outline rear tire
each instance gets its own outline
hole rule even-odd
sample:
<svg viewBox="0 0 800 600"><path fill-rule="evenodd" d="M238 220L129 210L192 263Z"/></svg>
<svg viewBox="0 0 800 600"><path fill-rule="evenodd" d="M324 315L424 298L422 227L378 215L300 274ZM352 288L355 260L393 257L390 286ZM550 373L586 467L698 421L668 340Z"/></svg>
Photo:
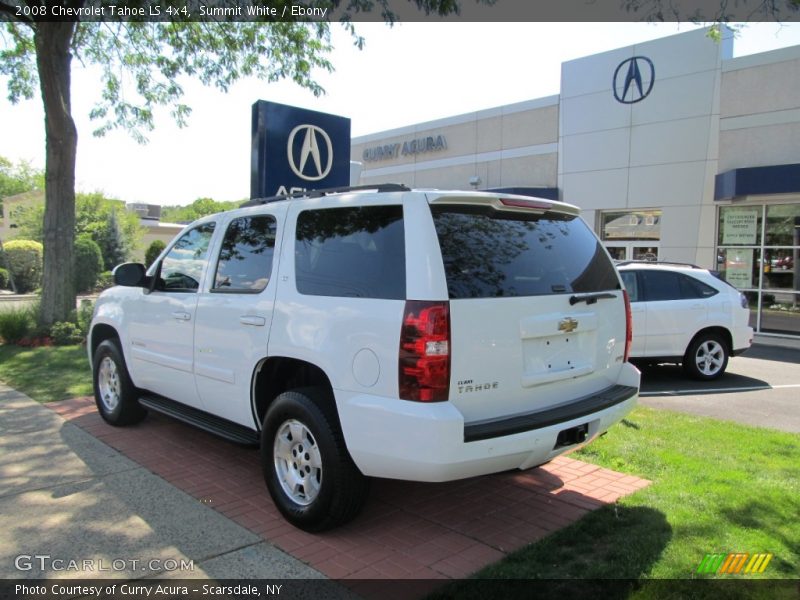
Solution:
<svg viewBox="0 0 800 600"><path fill-rule="evenodd" d="M684 357L683 364L684 369L689 376L698 380L713 380L718 378L725 372L729 357L728 345L721 335L714 333L704 333L698 335L689 346Z"/></svg>
<svg viewBox="0 0 800 600"><path fill-rule="evenodd" d="M97 407L102 418L108 423L114 426L122 426L131 425L139 422L146 416L147 412L139 403L137 390L131 381L121 352L115 340L106 340L101 343L95 352L93 360L93 374L94 394Z"/></svg>
<svg viewBox="0 0 800 600"><path fill-rule="evenodd" d="M261 462L266 485L277 508L290 523L305 531L318 532L341 525L353 519L361 510L368 494L369 480L357 468L347 451L342 432L331 403L322 390L315 388L303 388L282 393L272 402L265 416L261 436Z"/></svg>

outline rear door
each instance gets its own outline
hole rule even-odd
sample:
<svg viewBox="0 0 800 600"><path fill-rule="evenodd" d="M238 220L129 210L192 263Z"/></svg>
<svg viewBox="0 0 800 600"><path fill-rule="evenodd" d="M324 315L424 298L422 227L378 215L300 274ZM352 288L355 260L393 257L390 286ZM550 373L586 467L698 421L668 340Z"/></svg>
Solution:
<svg viewBox="0 0 800 600"><path fill-rule="evenodd" d="M626 330L625 311L621 283L607 253L588 226L578 217L576 208L540 201L445 197L432 200L431 210L441 248L450 302L452 351L450 399L469 422L531 412L563 404L615 385L623 360Z"/></svg>
<svg viewBox="0 0 800 600"><path fill-rule="evenodd" d="M671 357L682 356L695 333L704 326L707 320L707 302L696 294L687 284L688 277L678 272L652 269L640 269L639 280L642 286L647 316L647 330L646 357Z"/></svg>
<svg viewBox="0 0 800 600"><path fill-rule="evenodd" d="M278 280L273 276L275 248L280 246L280 231L283 225L285 206L262 208L257 212L237 216L224 224L225 231L209 272L207 289L199 296L195 329L194 359L197 388L205 410L245 426L254 427L254 418L250 403L251 379L257 364L266 356L268 340Z"/></svg>

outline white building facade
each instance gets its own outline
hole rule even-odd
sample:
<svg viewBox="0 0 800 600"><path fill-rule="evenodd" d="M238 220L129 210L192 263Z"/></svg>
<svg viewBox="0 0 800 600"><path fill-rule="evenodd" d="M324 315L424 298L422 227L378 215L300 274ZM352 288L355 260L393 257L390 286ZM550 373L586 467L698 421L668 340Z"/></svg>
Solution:
<svg viewBox="0 0 800 600"><path fill-rule="evenodd" d="M351 159L362 163L361 183L399 182L416 188L491 189L540 196L576 204L615 258L687 262L718 271L724 279L746 293L750 300L753 326L763 334L800 336L800 270L796 267L800 245L800 46L732 59L734 39L727 31L720 42L712 40L703 29L562 63L561 94L354 138Z"/></svg>

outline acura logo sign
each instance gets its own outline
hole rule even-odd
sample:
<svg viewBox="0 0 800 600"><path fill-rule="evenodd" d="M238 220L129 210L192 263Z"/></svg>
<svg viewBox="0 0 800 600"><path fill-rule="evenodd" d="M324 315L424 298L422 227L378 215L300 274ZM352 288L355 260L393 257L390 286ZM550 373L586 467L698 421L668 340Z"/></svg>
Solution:
<svg viewBox="0 0 800 600"><path fill-rule="evenodd" d="M619 102L625 104L632 104L640 101L647 97L652 90L655 78L655 71L653 63L649 58L642 56L635 56L620 63L615 70L613 80L613 91L615 99Z"/></svg>
<svg viewBox="0 0 800 600"><path fill-rule="evenodd" d="M318 181L325 178L330 172L333 164L333 146L330 136L320 127L309 124L303 124L295 127L291 132L288 138L287 149L288 163L293 172L302 179L308 181ZM295 138L299 135L304 136L299 151L295 147ZM321 152L320 143L324 144L325 151Z"/></svg>

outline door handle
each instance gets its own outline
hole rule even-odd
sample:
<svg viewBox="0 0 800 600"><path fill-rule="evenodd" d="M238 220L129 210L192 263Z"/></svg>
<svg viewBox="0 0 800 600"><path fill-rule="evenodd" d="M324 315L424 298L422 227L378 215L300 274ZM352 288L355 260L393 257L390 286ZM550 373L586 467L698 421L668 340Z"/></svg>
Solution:
<svg viewBox="0 0 800 600"><path fill-rule="evenodd" d="M188 321L191 319L191 315L189 313L181 311L174 311L176 312L172 312L172 316L177 320L182 321Z"/></svg>
<svg viewBox="0 0 800 600"><path fill-rule="evenodd" d="M266 322L265 318L261 317L248 315L244 315L239 318L240 323L244 325L257 326L264 326Z"/></svg>

